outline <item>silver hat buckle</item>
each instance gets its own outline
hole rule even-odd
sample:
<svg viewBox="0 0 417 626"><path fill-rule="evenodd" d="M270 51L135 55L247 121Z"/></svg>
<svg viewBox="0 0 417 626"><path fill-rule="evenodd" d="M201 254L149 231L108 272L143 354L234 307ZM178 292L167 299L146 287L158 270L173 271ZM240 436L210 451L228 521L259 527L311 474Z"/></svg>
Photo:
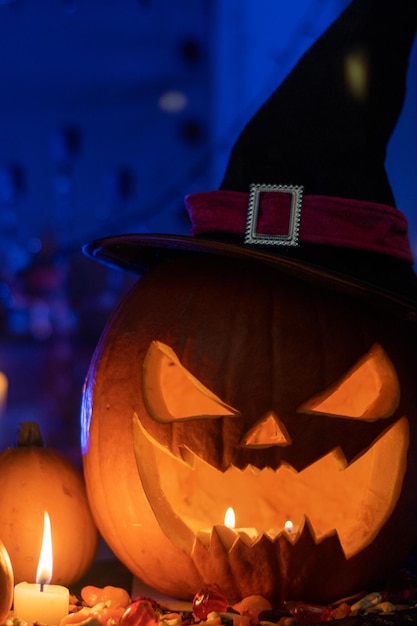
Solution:
<svg viewBox="0 0 417 626"><path fill-rule="evenodd" d="M301 214L303 190L303 186L281 185L269 185L251 184L250 191L246 229L244 243L247 244L259 244L267 246L299 246L299 233ZM259 211L260 198L261 194L266 192L286 193L291 195L291 203L288 230L287 234L272 235L270 234L264 235L257 232L257 226Z"/></svg>

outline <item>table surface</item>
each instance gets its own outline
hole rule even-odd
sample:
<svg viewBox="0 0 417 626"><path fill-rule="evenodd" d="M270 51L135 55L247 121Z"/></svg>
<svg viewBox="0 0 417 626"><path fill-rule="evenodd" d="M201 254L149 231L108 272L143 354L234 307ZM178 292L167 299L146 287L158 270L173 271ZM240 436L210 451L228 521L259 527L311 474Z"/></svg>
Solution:
<svg viewBox="0 0 417 626"><path fill-rule="evenodd" d="M91 585L102 587L109 585L123 588L134 598L140 596L152 598L163 606L173 611L191 611L191 603L178 600L164 596L144 584L133 576L123 564L114 557L110 558L96 559L82 579L70 587L70 592L79 597L81 590L84 586ZM336 626L417 626L417 606L403 611L391 614L369 614L361 616L353 616L331 622ZM14 616L11 611L10 617Z"/></svg>
<svg viewBox="0 0 417 626"><path fill-rule="evenodd" d="M123 588L134 598L141 596L150 597L164 606L168 607L174 611L191 611L192 607L191 602L186 602L166 596L154 590L133 576L123 564L115 558L109 558L101 560L96 560L85 575L75 584L71 586L70 592L79 597L81 590L84 586L91 585L102 587L109 585Z"/></svg>

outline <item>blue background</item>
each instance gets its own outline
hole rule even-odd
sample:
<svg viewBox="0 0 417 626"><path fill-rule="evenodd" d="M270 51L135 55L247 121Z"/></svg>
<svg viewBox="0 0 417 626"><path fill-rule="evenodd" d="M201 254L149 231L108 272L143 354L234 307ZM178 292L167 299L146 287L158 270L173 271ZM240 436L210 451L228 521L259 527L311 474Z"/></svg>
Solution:
<svg viewBox="0 0 417 626"><path fill-rule="evenodd" d="M79 407L82 385L94 347L110 313L133 279L125 274L99 266L81 254L82 245L98 237L127 232L188 233L188 223L182 200L190 192L214 189L219 185L231 148L240 130L310 45L347 4L346 0L37 0L0 0L0 368L9 378L7 404L0 417L0 448L13 443L19 421L38 420L48 444L63 449L79 461ZM417 168L417 51L414 45L409 71L409 86L403 112L388 148L387 166L397 204L409 219L411 244L417 259Z"/></svg>

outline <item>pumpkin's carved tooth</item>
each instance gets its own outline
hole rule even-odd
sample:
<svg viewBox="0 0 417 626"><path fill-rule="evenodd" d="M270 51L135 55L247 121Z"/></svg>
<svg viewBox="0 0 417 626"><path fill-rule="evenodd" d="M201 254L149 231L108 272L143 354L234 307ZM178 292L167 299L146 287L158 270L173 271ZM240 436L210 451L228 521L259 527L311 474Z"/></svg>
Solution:
<svg viewBox="0 0 417 626"><path fill-rule="evenodd" d="M304 533L308 533L314 542L314 543L318 544L326 540L326 539L336 537L337 541L343 551L341 544L339 535L336 529L332 529L328 531L323 535L319 536L319 534L315 529L313 524L308 515L304 515L301 523L296 535L296 540L298 540Z"/></svg>
<svg viewBox="0 0 417 626"><path fill-rule="evenodd" d="M296 468L286 461L282 461L279 466L288 470L294 474L298 474L300 472Z"/></svg>
<svg viewBox="0 0 417 626"><path fill-rule="evenodd" d="M268 469L274 472L274 471L271 467L265 468L259 468L259 467L249 463L242 467L232 464L227 467L227 468L222 472L226 474L228 472L235 471L243 473L245 473L249 472L257 476L263 471L267 469Z"/></svg>
<svg viewBox="0 0 417 626"><path fill-rule="evenodd" d="M214 526L211 535L209 544L210 546L213 542L216 535L219 538L226 550L230 550L232 546L235 542L239 540L239 538L235 532L231 529L226 526L222 525L217 525L219 526Z"/></svg>
<svg viewBox="0 0 417 626"><path fill-rule="evenodd" d="M179 449L182 461L184 461L185 464L192 469L194 469L195 465L195 456L193 452L189 450L190 449L185 446L181 446Z"/></svg>
<svg viewBox="0 0 417 626"><path fill-rule="evenodd" d="M337 535L340 544L340 539L335 528L320 537L314 528L313 524L309 518L308 515L304 514L300 522L295 523L292 530L288 530L285 526L281 528L272 528L261 534L272 542L277 541L282 536L292 545L296 544L299 539L303 534L308 533L313 541L317 544L329 537L335 535Z"/></svg>
<svg viewBox="0 0 417 626"><path fill-rule="evenodd" d="M236 537L228 542L216 526L213 530L209 545L205 545L196 539L191 556L196 567L205 580L215 580L220 582L230 598L243 597L256 591L259 595L273 596L276 601L280 602L289 598L300 597L305 591L301 588L300 565L305 563L311 573L309 577L310 584L314 587L310 601L322 593L326 585L327 570L322 563L331 562L336 571L347 563L339 538L335 532L329 533L318 542L310 522L307 517L300 527L296 541L286 533L281 533L273 540L265 534L261 535L258 540L250 545ZM259 563L262 563L262 576L257 576L256 583L252 580L259 568ZM308 554L311 561L305 561L304 554ZM270 580L274 581L273 589L270 586Z"/></svg>
<svg viewBox="0 0 417 626"><path fill-rule="evenodd" d="M341 447L337 446L332 452L333 459L337 468L341 471L347 468L348 466L348 462L344 453Z"/></svg>
<svg viewBox="0 0 417 626"><path fill-rule="evenodd" d="M341 453L342 453L346 460L346 466L340 469L347 469L361 459L361 457L366 456L378 442L384 438L395 426L395 425L408 420L404 416L398 420L392 424L389 424L371 443L371 444L365 447L362 447L358 453L349 455L349 456L345 454L344 449L340 448ZM407 430L407 442L408 440L408 428Z"/></svg>

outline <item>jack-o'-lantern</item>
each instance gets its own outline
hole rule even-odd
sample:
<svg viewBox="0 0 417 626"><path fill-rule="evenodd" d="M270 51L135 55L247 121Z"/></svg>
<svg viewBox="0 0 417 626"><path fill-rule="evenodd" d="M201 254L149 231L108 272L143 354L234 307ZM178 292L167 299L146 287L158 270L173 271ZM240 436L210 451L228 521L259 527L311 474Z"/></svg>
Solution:
<svg viewBox="0 0 417 626"><path fill-rule="evenodd" d="M409 329L364 304L354 304L316 286L299 286L269 270L210 261L167 263L141 279L119 309L102 338L91 371L84 400L92 410L84 467L91 505L102 535L130 570L153 586L175 596L191 596L203 582L218 582L233 600L252 593L278 598L334 599L363 586L404 558L413 545L417 520L417 491L413 488L417 469L417 449L409 443L415 438L417 399L412 379L417 366L417 328ZM238 535L224 526L224 513L232 505L238 527L253 529ZM295 525L292 533L283 529L288 519Z"/></svg>
<svg viewBox="0 0 417 626"><path fill-rule="evenodd" d="M305 56L239 138L220 191L193 195L186 200L195 236L127 235L94 242L86 252L104 262L136 270L152 267L121 302L104 331L91 364L83 397L83 443L85 479L93 515L105 540L130 570L151 586L175 597L190 598L203 583L218 582L231 602L253 593L277 602L289 599L330 601L376 584L404 559L417 540L417 394L414 383L417 367L417 280L412 270L406 220L392 205L379 145L367 155L378 162L334 159L331 147L335 143L358 155L370 123L374 94L387 94L380 83L404 80L404 55L408 54L417 20L417 9L401 7L399 20L393 5L356 0ZM388 53L382 25L396 28L402 51L386 73L365 68L372 99L351 104L357 93L345 88L348 116L330 117L331 85L340 96L340 75L349 74L349 59L366 33L369 58ZM260 178L264 166L268 181L280 176L305 180L305 196L299 187L275 185L248 185ZM305 115L303 107L291 107L302 76L315 115ZM328 60L333 70L323 75L312 70L309 61ZM234 509L236 529L226 526L223 515L230 506ZM349 116L367 126L353 134ZM398 110L384 99L390 119ZM382 134L385 142L393 124L386 124ZM299 126L285 114L291 109ZM265 145L270 140L281 156ZM348 22L350 35L341 37ZM272 130L264 129L273 117Z"/></svg>

